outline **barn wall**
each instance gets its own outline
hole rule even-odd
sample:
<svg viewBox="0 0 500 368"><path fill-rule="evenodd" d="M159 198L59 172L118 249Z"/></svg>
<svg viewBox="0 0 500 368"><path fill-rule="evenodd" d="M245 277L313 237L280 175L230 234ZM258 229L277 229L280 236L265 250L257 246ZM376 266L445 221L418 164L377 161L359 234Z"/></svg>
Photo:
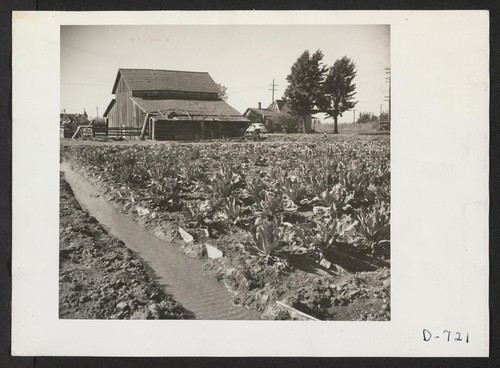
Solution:
<svg viewBox="0 0 500 368"><path fill-rule="evenodd" d="M142 127L146 114L140 107L134 104L135 114L135 119L137 128L138 127Z"/></svg>
<svg viewBox="0 0 500 368"><path fill-rule="evenodd" d="M118 127L119 125L119 121L117 115L117 113L116 104L115 104L108 113L107 118L109 127Z"/></svg>
<svg viewBox="0 0 500 368"><path fill-rule="evenodd" d="M202 140L202 121L175 121L157 120L155 123L155 140ZM215 139L223 137L238 137L243 135L247 125L246 123L238 122L220 122L204 121L204 139Z"/></svg>
<svg viewBox="0 0 500 368"><path fill-rule="evenodd" d="M139 127L137 121L136 106L131 99L132 91L124 91L116 94L116 102L118 125L122 124L123 126L130 127Z"/></svg>
<svg viewBox="0 0 500 368"><path fill-rule="evenodd" d="M120 78L115 94L116 98L116 102L115 107L116 112L113 121L113 125L109 126L118 127L122 126L127 127L138 127L143 125L138 125L137 120L136 106L130 98L132 95L132 91L130 91L128 87L123 78Z"/></svg>
<svg viewBox="0 0 500 368"><path fill-rule="evenodd" d="M165 121L161 120L155 122L155 128L154 128L156 140L197 140L201 139L201 126L199 122L187 121L179 122Z"/></svg>
<svg viewBox="0 0 500 368"><path fill-rule="evenodd" d="M122 77L121 76L116 90L116 93L124 92L129 90L129 89L126 83Z"/></svg>

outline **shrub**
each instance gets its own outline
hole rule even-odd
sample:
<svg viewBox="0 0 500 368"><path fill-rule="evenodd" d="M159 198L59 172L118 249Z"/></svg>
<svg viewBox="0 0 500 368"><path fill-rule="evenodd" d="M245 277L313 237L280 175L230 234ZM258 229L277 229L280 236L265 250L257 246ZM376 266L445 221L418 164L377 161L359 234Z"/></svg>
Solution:
<svg viewBox="0 0 500 368"><path fill-rule="evenodd" d="M280 114L272 119L272 124L275 132L296 133L298 130L298 120L297 118L287 114Z"/></svg>
<svg viewBox="0 0 500 368"><path fill-rule="evenodd" d="M379 120L378 119L373 113L365 112L361 112L359 115L358 119L356 121L357 124L375 123Z"/></svg>

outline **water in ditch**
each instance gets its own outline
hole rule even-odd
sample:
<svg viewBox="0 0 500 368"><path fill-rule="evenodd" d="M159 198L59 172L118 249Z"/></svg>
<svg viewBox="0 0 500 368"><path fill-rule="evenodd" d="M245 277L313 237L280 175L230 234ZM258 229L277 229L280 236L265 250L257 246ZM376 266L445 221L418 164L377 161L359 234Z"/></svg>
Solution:
<svg viewBox="0 0 500 368"><path fill-rule="evenodd" d="M189 258L175 246L158 238L137 224L133 220L122 214L101 196L94 196L100 191L85 179L82 175L72 170L68 162L62 162L61 169L65 174L65 179L70 185L76 198L82 207L98 220L101 225L113 236L123 241L127 247L136 253L155 274L157 283L164 288L167 293L171 295L188 310L193 313L196 319L237 320L253 320L260 319L259 314L244 307L232 305L231 295L224 285L214 280L207 279L202 273L203 260Z"/></svg>

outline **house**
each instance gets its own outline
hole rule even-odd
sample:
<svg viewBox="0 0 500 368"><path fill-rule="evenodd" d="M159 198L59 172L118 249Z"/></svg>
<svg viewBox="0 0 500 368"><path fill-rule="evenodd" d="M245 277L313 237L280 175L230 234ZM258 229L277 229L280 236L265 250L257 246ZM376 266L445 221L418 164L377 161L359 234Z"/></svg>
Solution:
<svg viewBox="0 0 500 368"><path fill-rule="evenodd" d="M75 118L77 114L71 114L64 112L62 113L60 113L60 125L63 125L72 124L75 122Z"/></svg>
<svg viewBox="0 0 500 368"><path fill-rule="evenodd" d="M248 108L243 115L247 118L254 123L263 123L269 131L273 131L273 119L279 116L279 111L276 111L269 108L262 108L260 101L258 104L258 108Z"/></svg>
<svg viewBox="0 0 500 368"><path fill-rule="evenodd" d="M260 101L258 104L258 108L248 108L243 115L253 122L257 122L264 123L266 127L271 131L273 131L273 119L277 117L281 114L292 115L289 107L284 100L277 99L266 108L262 108ZM305 117L305 128L307 133L312 132L312 122L315 118L310 115ZM303 131L303 117L296 117L298 120L297 128L299 133Z"/></svg>
<svg viewBox="0 0 500 368"><path fill-rule="evenodd" d="M60 115L60 121L61 137L71 137L79 125L87 125L89 122L87 114L85 110L83 114L75 113L77 114L66 113L65 109Z"/></svg>
<svg viewBox="0 0 500 368"><path fill-rule="evenodd" d="M69 125L74 126L78 125L87 124L89 120L88 121L88 116L85 110L83 114L76 113L76 114L67 113L64 109L63 111L60 115L60 126L65 125L65 126Z"/></svg>
<svg viewBox="0 0 500 368"><path fill-rule="evenodd" d="M76 114L69 114L65 112L65 109L60 115L60 137L63 138L67 138L71 137L75 124L75 120Z"/></svg>
<svg viewBox="0 0 500 368"><path fill-rule="evenodd" d="M192 140L239 136L243 134L250 121L233 108L225 101L219 98L220 89L207 72L174 71L170 70L148 69L119 69L111 92L116 96L109 104L103 115L109 127L120 127L141 129L143 137L160 140Z"/></svg>

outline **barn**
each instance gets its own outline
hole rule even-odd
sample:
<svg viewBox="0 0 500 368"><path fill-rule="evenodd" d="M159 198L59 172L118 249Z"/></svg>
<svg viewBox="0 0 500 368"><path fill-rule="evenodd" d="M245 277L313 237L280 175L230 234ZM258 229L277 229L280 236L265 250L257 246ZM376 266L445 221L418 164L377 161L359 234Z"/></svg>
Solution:
<svg viewBox="0 0 500 368"><path fill-rule="evenodd" d="M218 86L207 72L178 71L151 69L119 69L111 92L116 96L109 104L104 114L107 124L109 128L138 129L143 138L162 140L193 140L241 136L251 122L225 101L219 98L220 90Z"/></svg>

